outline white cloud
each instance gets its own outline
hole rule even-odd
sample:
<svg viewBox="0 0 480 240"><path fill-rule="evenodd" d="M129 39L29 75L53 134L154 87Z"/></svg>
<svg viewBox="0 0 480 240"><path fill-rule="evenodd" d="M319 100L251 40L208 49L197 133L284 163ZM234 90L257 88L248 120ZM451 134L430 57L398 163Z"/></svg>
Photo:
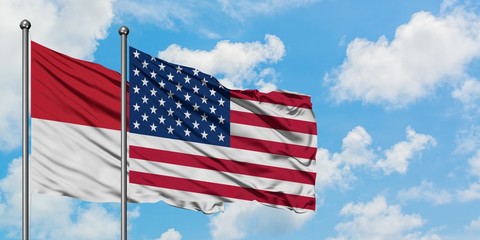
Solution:
<svg viewBox="0 0 480 240"><path fill-rule="evenodd" d="M462 129L457 132L455 141L457 146L456 147L455 152L457 153L461 153L466 154L474 152L478 149L480 148L480 126L474 125L473 125L468 128Z"/></svg>
<svg viewBox="0 0 480 240"><path fill-rule="evenodd" d="M463 83L460 88L456 89L452 92L452 96L462 102L467 110L474 110L477 108L477 104L480 99L480 83L479 81L475 79L470 78L463 82Z"/></svg>
<svg viewBox="0 0 480 240"><path fill-rule="evenodd" d="M476 176L480 178L480 150L477 150L476 154L473 156L468 160L470 168L469 168L471 172L474 176Z"/></svg>
<svg viewBox="0 0 480 240"><path fill-rule="evenodd" d="M411 127L407 127L406 132L407 140L399 142L383 152L384 157L381 157L382 154L372 148L372 138L363 127L357 126L349 132L342 142L342 152L331 154L327 149L319 148L317 152L317 166L318 170L317 179L317 187L321 189L332 186L337 185L343 188L348 188L349 183L356 179L353 170L359 168L363 168L373 170L382 170L384 174L388 175L393 172L397 172L404 175L407 172L410 161L416 156L429 147L435 145L435 140L431 135L420 134L416 133Z"/></svg>
<svg viewBox="0 0 480 240"><path fill-rule="evenodd" d="M402 239L405 240L439 240L443 239L441 236L435 233L428 233L424 234L417 232L416 233L412 233L407 235Z"/></svg>
<svg viewBox="0 0 480 240"><path fill-rule="evenodd" d="M247 18L255 15L259 15L272 14L277 12L299 7L307 5L319 1L317 0L264 0L260 1L256 0L238 1L233 0L217 0L220 4L225 12L232 17L241 21L243 21Z"/></svg>
<svg viewBox="0 0 480 240"><path fill-rule="evenodd" d="M267 233L271 235L280 235L300 229L304 223L313 217L315 213L311 212L300 214L290 211L268 207L254 202L238 202L233 204L228 205L224 212L216 215L210 218L210 230L213 240L233 240L244 239L251 235L263 234Z"/></svg>
<svg viewBox="0 0 480 240"><path fill-rule="evenodd" d="M356 179L352 172L350 166L346 165L341 158L337 157L331 157L328 150L320 147L317 151L316 160L317 164L316 187L321 190L328 187L337 186L344 189L348 188L350 183Z"/></svg>
<svg viewBox="0 0 480 240"><path fill-rule="evenodd" d="M469 233L475 232L480 234L480 217L478 218L473 220L466 226L465 227L466 232L471 232Z"/></svg>
<svg viewBox="0 0 480 240"><path fill-rule="evenodd" d="M480 200L480 182L476 182L471 184L468 189L462 190L458 190L457 193L457 197L461 202L465 202L477 200Z"/></svg>
<svg viewBox="0 0 480 240"><path fill-rule="evenodd" d="M175 44L171 45L163 51L159 52L158 56L163 59L179 64L197 68L202 71L218 77L223 76L224 78L219 80L229 87L243 88L244 85L257 84L261 87L265 85L267 89L275 88L275 80L276 82L275 71L271 68L266 68L262 69L259 65L279 62L285 54L285 47L281 39L274 35L266 35L264 44L259 42L235 43L228 41L219 41L211 51L187 49Z"/></svg>
<svg viewBox="0 0 480 240"><path fill-rule="evenodd" d="M127 213L127 217L130 219L128 220L132 219L132 220L137 218L140 217L140 206L139 208L138 206L133 209L128 211Z"/></svg>
<svg viewBox="0 0 480 240"><path fill-rule="evenodd" d="M419 186L412 187L408 189L403 189L397 193L397 198L402 201L417 200L422 200L426 201L431 202L435 205L439 205L449 203L453 200L451 196L446 190L436 190L434 184L428 181L422 181Z"/></svg>
<svg viewBox="0 0 480 240"><path fill-rule="evenodd" d="M427 96L433 94L438 86L449 81L463 80L466 74L466 66L474 59L480 56L480 17L472 13L459 9L454 9L439 16L435 16L427 12L419 12L414 14L408 23L402 25L397 28L393 40L389 41L384 35L374 42L361 38L356 38L348 45L347 56L342 65L325 77L326 82L332 83L331 94L337 101L360 100L364 102L385 105L389 107L403 107Z"/></svg>
<svg viewBox="0 0 480 240"><path fill-rule="evenodd" d="M457 197L459 201L464 202L479 200L480 200L480 150L477 150L473 156L468 159L468 172L479 179L475 182L471 183L469 187L466 189L461 190L457 190ZM472 144L470 139L466 141L463 141L468 143L470 142L471 144L467 144L467 146L475 145L477 144Z"/></svg>
<svg viewBox="0 0 480 240"><path fill-rule="evenodd" d="M440 11L443 13L444 13L450 10L455 8L456 5L457 7L458 0L443 0L443 1L440 7Z"/></svg>
<svg viewBox="0 0 480 240"><path fill-rule="evenodd" d="M57 196L39 195L31 195L31 236L35 239L111 239L118 238L119 232L119 222L118 218L107 211L107 209L98 204L89 204L85 206L81 206L78 202L70 198ZM5 229L12 236L19 237L21 229L21 196L21 159L16 159L11 162L9 167L7 176L0 180L0 217L0 228Z"/></svg>
<svg viewBox="0 0 480 240"><path fill-rule="evenodd" d="M120 16L121 20L126 21L132 17L142 23L151 23L166 29L177 31L181 31L186 30L195 32L206 38L215 39L219 39L224 35L228 35L245 27L244 23L249 21L253 17L267 15L271 15L307 5L320 0L279 0L237 1L224 0L210 1L188 0L180 1L158 0L117 0L115 4L115 13Z"/></svg>
<svg viewBox="0 0 480 240"><path fill-rule="evenodd" d="M152 22L164 28L171 29L176 27L177 22L184 23L190 23L197 17L196 11L194 11L194 7L199 6L200 2L196 1L182 1L182 2L162 0L143 0L139 1L127 0L118 0L115 5L115 10L119 15L126 16L132 16L142 22Z"/></svg>
<svg viewBox="0 0 480 240"><path fill-rule="evenodd" d="M2 75L0 82L0 132L0 150L10 150L20 145L21 103L21 31L19 27L20 20L29 19L33 25L30 31L31 39L47 46L54 46L55 50L80 58L91 59L99 40L105 38L113 17L112 6L113 0L92 0L84 1L68 0L64 1L48 0L29 1L25 0L1 0L0 5L0 29L2 29L2 43L0 47L0 56L4 56L0 63L0 71Z"/></svg>
<svg viewBox="0 0 480 240"><path fill-rule="evenodd" d="M340 215L347 217L351 217L351 220L337 224L334 229L338 232L337 237L332 239L367 239L371 240L380 239L414 239L411 237L416 236L416 239L421 239L420 234L412 231L413 230L423 226L425 224L425 220L420 216L416 214L403 214L399 205L389 205L383 196L377 196L372 201L365 203L348 203L340 210Z"/></svg>
<svg viewBox="0 0 480 240"><path fill-rule="evenodd" d="M177 231L173 228L170 228L165 232L161 234L160 238L155 239L157 240L180 240L182 239L182 235Z"/></svg>
<svg viewBox="0 0 480 240"><path fill-rule="evenodd" d="M372 141L371 137L363 127L357 126L348 133L346 137L342 141L342 152L338 153L334 153L330 156L329 151L320 147L317 152L317 176L316 183L318 188L322 189L329 186L337 185L343 188L348 188L349 183L356 179L354 175L353 176L352 170L357 167L367 167L371 166L376 156L376 154L369 148Z"/></svg>
<svg viewBox="0 0 480 240"><path fill-rule="evenodd" d="M3 216L0 219L0 226L17 227L21 227L21 211L22 207L21 176L21 158L13 160L10 165L8 171L8 175L4 178L0 180L0 216ZM59 205L59 209L63 206Z"/></svg>
<svg viewBox="0 0 480 240"><path fill-rule="evenodd" d="M414 156L418 154L422 151L431 146L436 145L436 141L432 136L421 134L416 133L411 127L407 127L406 133L407 137L407 141L403 141L394 145L393 147L387 150L385 154L387 158L379 160L376 164L376 167L383 170L386 175L390 174L395 171L402 174L405 174L408 168L409 162Z"/></svg>
<svg viewBox="0 0 480 240"><path fill-rule="evenodd" d="M374 161L375 157L375 153L370 149L368 149L372 142L371 136L367 132L363 127L357 126L347 134L347 135L342 141L342 151L339 156L346 164L355 167L355 166L370 165Z"/></svg>

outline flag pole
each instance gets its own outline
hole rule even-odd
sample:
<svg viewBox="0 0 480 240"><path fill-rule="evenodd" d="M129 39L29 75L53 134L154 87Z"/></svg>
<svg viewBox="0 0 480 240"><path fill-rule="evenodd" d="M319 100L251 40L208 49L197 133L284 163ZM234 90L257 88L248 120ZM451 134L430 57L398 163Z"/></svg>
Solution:
<svg viewBox="0 0 480 240"><path fill-rule="evenodd" d="M29 110L29 65L30 61L29 56L29 46L30 42L29 37L29 30L32 24L27 20L21 20L20 27L22 30L22 98L22 167L22 240L29 240L29 154L28 156L29 144L28 124L29 116L28 114Z"/></svg>
<svg viewBox="0 0 480 240"><path fill-rule="evenodd" d="M121 240L127 240L127 147L126 111L127 109L126 98L127 64L127 37L129 30L125 25L119 28L119 33L121 37L121 103L121 167Z"/></svg>

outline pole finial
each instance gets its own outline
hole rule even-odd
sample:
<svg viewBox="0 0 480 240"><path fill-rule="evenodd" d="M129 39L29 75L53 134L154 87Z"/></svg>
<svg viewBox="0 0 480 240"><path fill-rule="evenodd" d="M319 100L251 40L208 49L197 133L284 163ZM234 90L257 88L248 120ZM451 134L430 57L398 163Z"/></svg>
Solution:
<svg viewBox="0 0 480 240"><path fill-rule="evenodd" d="M129 33L129 29L127 28L129 27L124 26L120 27L119 31L118 31L120 35L128 35Z"/></svg>
<svg viewBox="0 0 480 240"><path fill-rule="evenodd" d="M20 24L20 28L23 30L24 29L30 29L31 25L31 24L27 19L23 19L25 20L22 20Z"/></svg>

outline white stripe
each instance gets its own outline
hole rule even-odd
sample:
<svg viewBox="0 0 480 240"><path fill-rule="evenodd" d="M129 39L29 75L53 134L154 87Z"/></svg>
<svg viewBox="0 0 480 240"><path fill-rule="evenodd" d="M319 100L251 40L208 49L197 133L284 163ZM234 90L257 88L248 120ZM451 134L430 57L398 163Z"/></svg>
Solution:
<svg viewBox="0 0 480 240"><path fill-rule="evenodd" d="M233 173L216 171L212 170L164 163L148 161L130 158L130 169L134 171L179 178L223 184L237 187L243 187L269 191L276 192L282 192L290 194L310 197L314 197L314 185L308 184L296 183L282 180L278 180Z"/></svg>
<svg viewBox="0 0 480 240"><path fill-rule="evenodd" d="M317 147L317 136L303 133L293 132L262 127L253 126L249 125L235 123L231 123L230 126L231 128L229 133L233 136L238 136L258 139L277 142L304 146L313 147Z"/></svg>
<svg viewBox="0 0 480 240"><path fill-rule="evenodd" d="M223 206L223 202L231 202L231 199L223 197L204 194L171 189L160 188L151 186L130 183L128 186L129 198L132 199L141 199L143 203L153 203L163 201L170 205L186 209L197 210L209 214L224 210Z"/></svg>
<svg viewBox="0 0 480 240"><path fill-rule="evenodd" d="M171 205L194 210L205 209L204 213L214 213L218 211L223 211L222 202L233 202L252 203L252 201L211 195L170 189L161 188L150 186L133 184L129 184L129 189L130 195L145 200L142 202L159 202L157 201L162 200ZM312 212L313 211L301 208L296 208L280 205L260 203L264 205L284 209L290 209L298 213ZM205 208L210 205L211 209ZM195 202L190 202L192 198Z"/></svg>
<svg viewBox="0 0 480 240"><path fill-rule="evenodd" d="M310 109L301 108L290 106L276 104L256 101L232 98L230 100L230 109L238 111L252 113L284 118L311 122L315 122L315 118L312 110Z"/></svg>
<svg viewBox="0 0 480 240"><path fill-rule="evenodd" d="M197 155L205 155L207 154L212 157L217 158L264 165L302 171L315 172L315 160L313 160L302 158L297 158L259 152L239 149L234 149L229 147L225 147L193 142L187 142L179 140L129 133L129 145L139 146L169 151L187 153Z"/></svg>
<svg viewBox="0 0 480 240"><path fill-rule="evenodd" d="M98 128L47 120L32 118L32 132L31 173L32 188L33 192L69 196L83 200L99 202L118 202L120 198L120 131Z"/></svg>

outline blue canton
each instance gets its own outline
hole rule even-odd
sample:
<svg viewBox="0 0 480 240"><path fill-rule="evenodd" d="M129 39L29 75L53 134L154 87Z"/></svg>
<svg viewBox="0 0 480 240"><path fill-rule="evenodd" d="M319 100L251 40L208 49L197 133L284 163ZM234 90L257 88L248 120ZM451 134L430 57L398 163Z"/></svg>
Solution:
<svg viewBox="0 0 480 240"><path fill-rule="evenodd" d="M225 88L213 77L195 69L170 63L151 56L130 46L130 100L130 132L153 136L225 146L229 146L230 138L230 97L229 90Z"/></svg>

